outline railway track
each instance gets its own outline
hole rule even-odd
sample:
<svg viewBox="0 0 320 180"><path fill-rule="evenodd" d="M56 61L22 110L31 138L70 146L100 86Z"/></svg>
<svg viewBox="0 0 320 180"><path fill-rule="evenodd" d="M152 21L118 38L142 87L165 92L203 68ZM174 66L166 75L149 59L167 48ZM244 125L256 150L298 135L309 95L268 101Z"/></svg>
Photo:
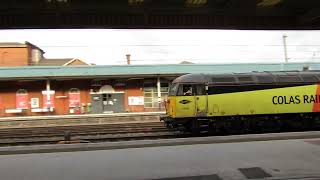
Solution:
<svg viewBox="0 0 320 180"><path fill-rule="evenodd" d="M17 128L0 129L0 146L14 145L31 144L48 144L57 143L65 140L66 133L71 136L71 140L78 142L84 142L111 141L115 141L135 139L154 139L163 138L174 137L180 133L174 131L170 131L165 127L163 123L159 122L144 122L145 123L109 124L85 125L67 126L45 127Z"/></svg>
<svg viewBox="0 0 320 180"><path fill-rule="evenodd" d="M151 122L131 122L125 123L124 122L118 123L114 123L82 125L51 126L45 127L30 127L8 128L0 128L0 146L17 145L47 144L53 144L66 141L66 134L70 135L71 139L71 142L83 143L88 142L115 141L135 140L150 139L158 139L184 137L190 137L190 134L186 134L178 131L168 130L164 123L155 121ZM238 135L249 134L278 133L282 132L305 131L319 130L319 128L313 129L299 129L292 128L288 129L282 129L281 131L273 129L272 131L267 130L256 132L257 131L232 132L226 131L226 130L214 133L215 136ZM197 136L211 136L212 134L208 133L204 133Z"/></svg>

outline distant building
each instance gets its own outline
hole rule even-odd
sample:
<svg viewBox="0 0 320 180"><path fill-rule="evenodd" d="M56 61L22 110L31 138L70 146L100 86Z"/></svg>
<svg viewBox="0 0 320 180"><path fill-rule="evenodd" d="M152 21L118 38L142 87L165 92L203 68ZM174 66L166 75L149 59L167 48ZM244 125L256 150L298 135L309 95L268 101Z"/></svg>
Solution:
<svg viewBox="0 0 320 180"><path fill-rule="evenodd" d="M61 59L43 59L37 64L35 65L42 66L68 66L85 65L91 65L93 64L89 64L82 60L75 58L65 58Z"/></svg>
<svg viewBox="0 0 320 180"><path fill-rule="evenodd" d="M39 61L43 59L43 55L45 52L41 49L35 45L27 41L23 43L13 42L4 42L0 43L0 66L6 66L10 67L15 66L23 66L34 65L38 63Z"/></svg>
<svg viewBox="0 0 320 180"><path fill-rule="evenodd" d="M187 61L183 61L178 64L195 64L192 62Z"/></svg>
<svg viewBox="0 0 320 180"><path fill-rule="evenodd" d="M23 43L13 42L4 42L0 43L0 66L4 67L27 66L65 66L86 65L91 65L82 60L75 58L52 59L47 59L43 56L45 52L41 49L35 45L27 41Z"/></svg>

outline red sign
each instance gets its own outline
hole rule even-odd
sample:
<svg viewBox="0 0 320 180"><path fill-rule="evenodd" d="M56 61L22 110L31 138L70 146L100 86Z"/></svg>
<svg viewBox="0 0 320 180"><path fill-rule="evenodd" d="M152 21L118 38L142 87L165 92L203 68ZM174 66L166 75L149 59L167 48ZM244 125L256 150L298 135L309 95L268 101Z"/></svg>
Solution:
<svg viewBox="0 0 320 180"><path fill-rule="evenodd" d="M19 109L28 109L28 94L16 94L16 108Z"/></svg>
<svg viewBox="0 0 320 180"><path fill-rule="evenodd" d="M52 108L50 107L54 108L54 94L50 94L49 97L47 94L43 94L43 108Z"/></svg>
<svg viewBox="0 0 320 180"><path fill-rule="evenodd" d="M69 107L79 107L80 105L80 93L69 93Z"/></svg>

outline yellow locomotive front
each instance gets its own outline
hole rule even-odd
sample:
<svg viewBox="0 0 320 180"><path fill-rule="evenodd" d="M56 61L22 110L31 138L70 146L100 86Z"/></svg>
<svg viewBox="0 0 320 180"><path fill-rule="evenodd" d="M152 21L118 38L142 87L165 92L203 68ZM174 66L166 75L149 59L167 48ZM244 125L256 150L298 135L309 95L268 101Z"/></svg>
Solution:
<svg viewBox="0 0 320 180"><path fill-rule="evenodd" d="M207 116L206 111L207 113L207 96L205 88L206 87L205 83L202 79L197 76L197 78L188 79L185 75L183 79L177 78L173 83L170 88L168 97L166 101L166 112L167 116L164 119L167 125L175 127L179 125L184 124L192 118L197 117L203 117Z"/></svg>

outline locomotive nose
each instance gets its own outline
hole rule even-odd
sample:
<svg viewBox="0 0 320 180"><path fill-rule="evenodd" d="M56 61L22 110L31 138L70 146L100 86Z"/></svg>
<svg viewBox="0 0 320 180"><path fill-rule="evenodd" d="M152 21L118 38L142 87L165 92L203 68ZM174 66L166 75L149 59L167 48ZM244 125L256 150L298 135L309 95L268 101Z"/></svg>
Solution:
<svg viewBox="0 0 320 180"><path fill-rule="evenodd" d="M169 113L170 101L170 99L165 99L164 102L165 107L167 115Z"/></svg>
<svg viewBox="0 0 320 180"><path fill-rule="evenodd" d="M164 102L164 103L166 110L168 106L169 108L170 100L169 99L165 99Z"/></svg>

